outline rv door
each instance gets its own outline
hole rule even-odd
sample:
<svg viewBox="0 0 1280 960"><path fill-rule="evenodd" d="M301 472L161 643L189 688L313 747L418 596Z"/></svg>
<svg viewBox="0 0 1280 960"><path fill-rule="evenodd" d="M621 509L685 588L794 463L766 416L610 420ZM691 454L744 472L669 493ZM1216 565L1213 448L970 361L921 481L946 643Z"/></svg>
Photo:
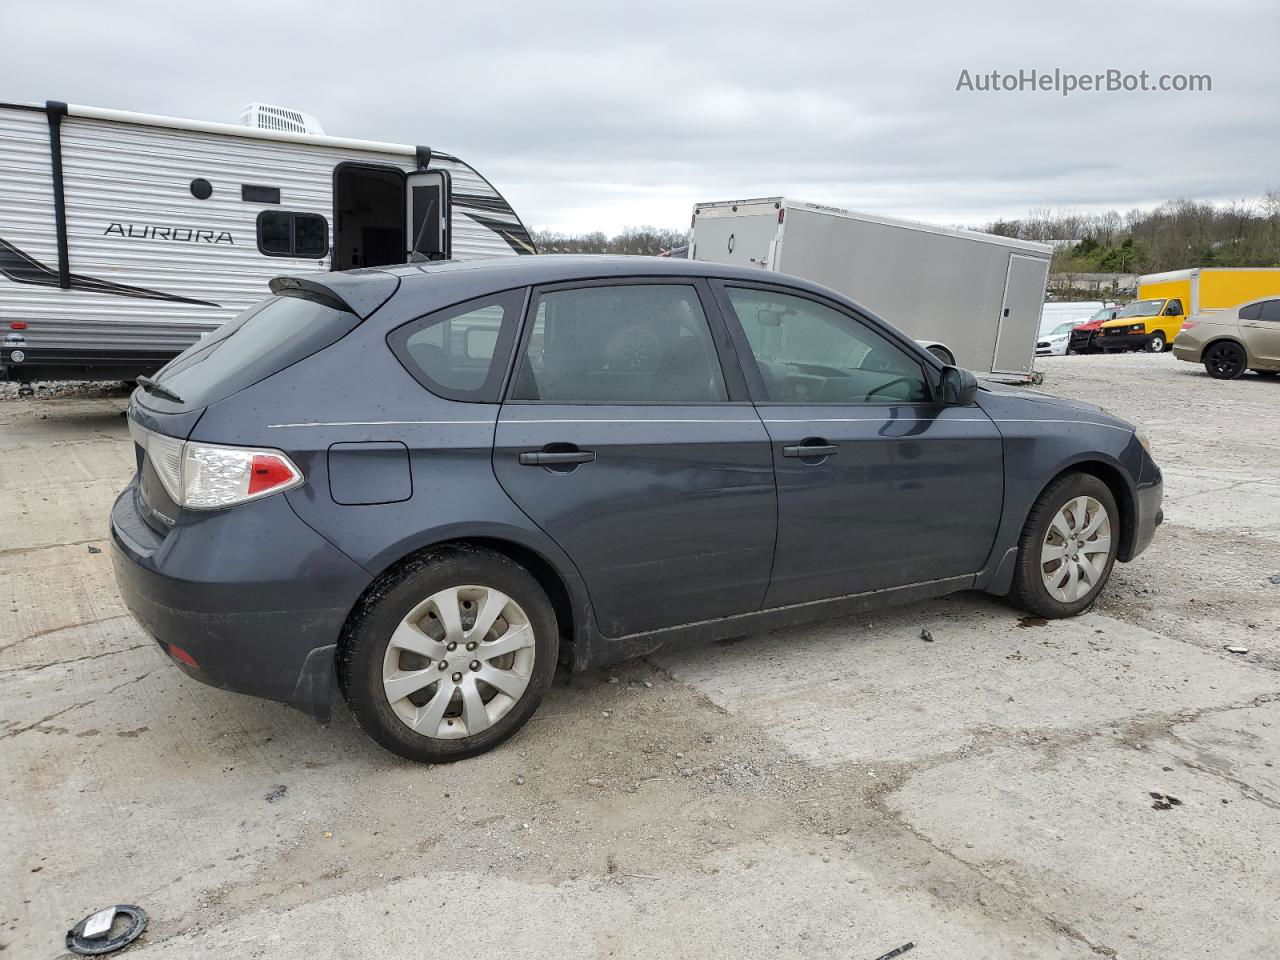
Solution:
<svg viewBox="0 0 1280 960"><path fill-rule="evenodd" d="M445 171L422 171L408 174L406 178L406 235L410 244L406 257L406 261L447 259L449 255L449 219L450 178Z"/></svg>

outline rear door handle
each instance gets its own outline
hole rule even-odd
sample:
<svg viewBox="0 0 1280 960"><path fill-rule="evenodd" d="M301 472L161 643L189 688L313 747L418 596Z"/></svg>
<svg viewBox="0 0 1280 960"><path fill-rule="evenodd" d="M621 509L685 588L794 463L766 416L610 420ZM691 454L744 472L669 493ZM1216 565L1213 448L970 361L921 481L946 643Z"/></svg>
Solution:
<svg viewBox="0 0 1280 960"><path fill-rule="evenodd" d="M785 457L802 458L816 458L834 455L839 452L838 445L819 443L803 443L805 444L784 446L782 452Z"/></svg>
<svg viewBox="0 0 1280 960"><path fill-rule="evenodd" d="M569 451L565 452L527 452L519 454L518 460L521 465L538 466L570 465L594 462L596 457L594 451Z"/></svg>

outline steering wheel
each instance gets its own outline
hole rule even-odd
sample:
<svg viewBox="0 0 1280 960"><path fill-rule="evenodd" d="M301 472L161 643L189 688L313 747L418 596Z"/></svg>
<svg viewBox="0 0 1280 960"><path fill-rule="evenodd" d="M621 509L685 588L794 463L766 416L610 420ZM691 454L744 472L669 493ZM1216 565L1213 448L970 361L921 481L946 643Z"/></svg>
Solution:
<svg viewBox="0 0 1280 960"><path fill-rule="evenodd" d="M880 385L870 391L866 395L867 401L879 393L891 387L901 383L905 383L910 384L912 381L910 377L903 376L895 378Z"/></svg>

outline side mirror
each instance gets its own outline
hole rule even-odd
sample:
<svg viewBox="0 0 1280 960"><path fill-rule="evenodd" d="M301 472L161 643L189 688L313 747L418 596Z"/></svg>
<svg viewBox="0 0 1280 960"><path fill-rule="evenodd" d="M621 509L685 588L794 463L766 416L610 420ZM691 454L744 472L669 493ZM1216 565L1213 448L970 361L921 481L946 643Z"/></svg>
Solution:
<svg viewBox="0 0 1280 960"><path fill-rule="evenodd" d="M949 406L968 406L975 402L978 387L976 375L969 370L948 365L942 371L940 381L940 398L942 403Z"/></svg>

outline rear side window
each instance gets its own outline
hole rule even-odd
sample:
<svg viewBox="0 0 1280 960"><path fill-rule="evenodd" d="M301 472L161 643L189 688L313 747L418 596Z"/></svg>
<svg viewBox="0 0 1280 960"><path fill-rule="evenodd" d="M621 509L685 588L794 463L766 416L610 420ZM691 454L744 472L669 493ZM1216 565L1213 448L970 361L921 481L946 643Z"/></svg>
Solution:
<svg viewBox="0 0 1280 960"><path fill-rule="evenodd" d="M390 348L409 373L431 392L448 399L473 402L497 403L525 296L524 288L469 301L435 312L396 329L387 337Z"/></svg>
<svg viewBox="0 0 1280 960"><path fill-rule="evenodd" d="M328 222L322 215L270 210L261 212L257 219L257 239L260 252L268 256L274 256L313 259L321 258L328 253Z"/></svg>
<svg viewBox="0 0 1280 960"><path fill-rule="evenodd" d="M708 403L726 400L726 390L712 337L695 288L684 284L625 284L548 292L538 296L533 313L533 322L512 393L512 399L564 403Z"/></svg>
<svg viewBox="0 0 1280 960"><path fill-rule="evenodd" d="M230 395L269 376L335 342L358 325L359 318L335 301L323 300L303 294L277 296L252 306L182 353L156 375L156 380L180 396L187 407L204 406Z"/></svg>

